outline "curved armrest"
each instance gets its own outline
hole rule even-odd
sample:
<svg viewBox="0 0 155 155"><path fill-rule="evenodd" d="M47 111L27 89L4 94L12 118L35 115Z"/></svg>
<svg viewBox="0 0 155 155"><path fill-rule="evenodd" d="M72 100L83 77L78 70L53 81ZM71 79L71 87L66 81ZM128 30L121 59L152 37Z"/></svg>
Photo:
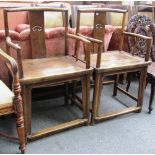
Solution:
<svg viewBox="0 0 155 155"><path fill-rule="evenodd" d="M150 54L151 50L151 44L152 38L147 36L142 35L134 33L127 32L123 32L123 34L131 36L136 37L143 39L145 39L147 42L147 47L145 57L145 61L149 61Z"/></svg>
<svg viewBox="0 0 155 155"><path fill-rule="evenodd" d="M83 35L79 33L77 35L86 39L90 41L95 43L102 44L103 42L101 40L93 38L86 36Z"/></svg>
<svg viewBox="0 0 155 155"><path fill-rule="evenodd" d="M152 40L152 38L150 37L139 34L128 32L123 32L123 34L135 37L141 38L147 40Z"/></svg>
<svg viewBox="0 0 155 155"><path fill-rule="evenodd" d="M80 60L78 58L78 52L77 52L79 49L79 45L80 47L79 41L81 41L85 43L86 45L85 50L86 52L85 53L86 67L87 69L90 68L90 57L91 45L91 41L90 41L85 38L75 35L71 34L67 34L67 37L71 37L70 38L78 40L78 47L76 51L75 50L75 54L76 60Z"/></svg>
<svg viewBox="0 0 155 155"><path fill-rule="evenodd" d="M5 60L10 64L11 68L8 68L12 70L10 71L14 74L13 75L17 74L18 70L18 66L14 58L13 58L0 49L0 57L4 59Z"/></svg>
<svg viewBox="0 0 155 155"><path fill-rule="evenodd" d="M23 77L23 71L22 60L21 47L17 44L15 44L12 42L10 37L6 37L6 42L7 46L8 46L16 50L17 54L17 60L19 68L19 73L20 77ZM11 52L9 50L9 48L7 52Z"/></svg>
<svg viewBox="0 0 155 155"><path fill-rule="evenodd" d="M14 49L18 51L22 49L21 48L18 44L15 44L12 42L10 37L6 37L6 41L7 45Z"/></svg>
<svg viewBox="0 0 155 155"><path fill-rule="evenodd" d="M11 70L13 74L17 74L18 70L18 66L16 60L4 52L0 49L0 57L7 61L10 65L11 66Z"/></svg>
<svg viewBox="0 0 155 155"><path fill-rule="evenodd" d="M68 34L67 32L67 37L71 37L70 38L78 40L83 42L87 44L88 44L92 43L90 41L84 38L73 34Z"/></svg>

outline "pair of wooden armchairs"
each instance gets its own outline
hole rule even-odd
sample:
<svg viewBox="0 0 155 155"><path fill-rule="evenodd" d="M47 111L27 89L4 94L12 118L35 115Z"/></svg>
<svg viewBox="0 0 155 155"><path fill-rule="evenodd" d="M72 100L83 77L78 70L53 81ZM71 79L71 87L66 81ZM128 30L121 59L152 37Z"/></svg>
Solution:
<svg viewBox="0 0 155 155"><path fill-rule="evenodd" d="M26 135L30 140L45 135L58 132L70 128L81 125L86 125L89 121L90 97L90 79L93 74L94 84L94 92L92 106L92 124L98 121L107 119L130 112L140 112L142 107L146 75L147 67L150 63L149 56L151 41L150 37L124 32L124 26L126 11L124 10L100 8L96 9L79 9L78 11L76 35L70 34L68 32L68 11L64 9L42 8L36 7L31 8L24 8L6 9L4 10L5 28L6 41L7 53L10 54L9 49L14 48L17 55L17 61L19 68L19 79L22 89L24 111L24 115L26 131ZM57 126L44 129L35 133L32 133L31 128L32 101L32 97L31 93L33 88L47 87L62 84L66 84L66 88L68 88L68 84L78 80L82 81L82 99L77 100L82 102L83 117ZM140 71L141 75L137 101L137 105L124 110L106 114L99 116L98 112L99 108L102 88L106 76L115 75L114 90L113 95L117 96L117 89L130 96L131 95L118 87L118 74L126 72L132 72L134 71ZM55 11L63 13L64 20L65 55L56 57L46 58L46 50L44 34L44 11ZM22 11L29 11L30 30L30 34L32 50L32 59L22 59L22 49L17 45L11 42L9 35L9 29L7 15L12 12L19 12ZM122 33L120 45L120 49L117 51L111 51L107 53L104 49L103 33L105 29L106 21L106 13L110 12L119 13L123 14L122 27ZM133 36L135 39L139 38L147 40L147 47L145 59L140 58L131 54L127 53L122 50L124 34L125 35ZM80 23L80 13L94 13L94 38L84 36L79 33ZM68 55L67 38L71 38L76 40L75 53L72 57ZM80 41L83 42L84 50L84 55L79 55L78 50L80 47ZM66 89L66 101L68 101L68 89ZM74 92L72 99L76 99ZM92 50L93 54L90 54ZM0 53L0 54L4 55L4 53Z"/></svg>

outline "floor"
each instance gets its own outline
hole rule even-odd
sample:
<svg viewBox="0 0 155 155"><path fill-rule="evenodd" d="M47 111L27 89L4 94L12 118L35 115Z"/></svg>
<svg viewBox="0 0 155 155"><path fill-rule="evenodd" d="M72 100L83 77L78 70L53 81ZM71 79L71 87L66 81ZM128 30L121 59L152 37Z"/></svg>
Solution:
<svg viewBox="0 0 155 155"><path fill-rule="evenodd" d="M155 109L150 116L148 113L148 103L150 92L150 85L148 85L145 92L144 102L143 109L141 113L133 113L120 116L110 120L99 123L93 126L85 126L73 129L53 135L28 143L26 149L26 153L31 154L31 153L36 154L75 154L90 154L94 154L121 153L141 153L139 154L148 153L155 153L155 113ZM46 100L39 102L33 103L33 132L41 128L47 127L53 124L57 124L69 120L73 119L76 117L81 116L81 111L73 105L63 106L64 97L61 97L50 100ZM112 97L112 85L108 85L103 88L101 103L102 103L100 112L104 112L109 111L113 109L123 108L132 104L134 104L134 102L120 92L116 98ZM18 142L1 137L0 140L0 154L19 153L18 146ZM0 130L4 130L13 134L16 134L15 129L15 125L13 121L14 119L12 115L8 117L0 119ZM137 83L136 81L131 84L131 90L136 96ZM62 105L61 107L55 105ZM121 103L127 103L124 105Z"/></svg>

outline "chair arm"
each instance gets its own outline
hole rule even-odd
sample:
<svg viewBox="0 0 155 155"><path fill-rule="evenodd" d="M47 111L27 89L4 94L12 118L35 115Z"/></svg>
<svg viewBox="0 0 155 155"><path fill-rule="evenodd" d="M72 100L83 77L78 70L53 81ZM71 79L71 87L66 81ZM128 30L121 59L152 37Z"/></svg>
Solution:
<svg viewBox="0 0 155 155"><path fill-rule="evenodd" d="M83 38L83 37L72 34L68 34L67 32L67 37L71 37L70 38L78 40L83 42L87 44L90 44L91 42L85 38Z"/></svg>
<svg viewBox="0 0 155 155"><path fill-rule="evenodd" d="M17 74L18 70L18 66L14 58L13 58L0 49L0 56L2 59L7 61L11 67L11 69L9 66L9 70L10 68L11 70L10 69L11 73L13 73L13 76Z"/></svg>
<svg viewBox="0 0 155 155"><path fill-rule="evenodd" d="M152 38L150 37L139 34L132 33L128 32L123 32L123 34L131 36L136 37L143 39L145 39L147 42L147 47L146 51L149 51L147 52L146 52L145 57L145 61L149 61L150 54L151 50L151 44Z"/></svg>
<svg viewBox="0 0 155 155"><path fill-rule="evenodd" d="M83 34L78 33L77 35L86 39L90 41L95 43L102 44L103 42L101 40L90 37L82 35Z"/></svg>
<svg viewBox="0 0 155 155"><path fill-rule="evenodd" d="M11 40L11 38L7 36L6 39L6 44L10 47L16 50L17 54L17 61L19 68L19 74L22 79L23 76L23 72L22 59L21 48L18 44L14 44ZM11 51L6 51L9 52Z"/></svg>
<svg viewBox="0 0 155 155"><path fill-rule="evenodd" d="M131 36L136 37L147 40L152 40L152 38L150 37L139 34L128 32L123 32L123 34Z"/></svg>
<svg viewBox="0 0 155 155"><path fill-rule="evenodd" d="M76 59L76 60L80 60L78 57L78 52L77 51L78 51L80 46L79 41L81 41L85 43L86 44L85 49L85 53L86 67L87 69L90 68L90 57L91 45L91 41L88 40L82 37L75 35L71 34L67 34L67 37L71 37L70 38L78 40L78 45L76 52L75 50L75 55L74 55Z"/></svg>
<svg viewBox="0 0 155 155"><path fill-rule="evenodd" d="M10 37L6 37L6 41L7 45L14 49L18 51L22 49L21 48L18 44L15 44L12 42Z"/></svg>

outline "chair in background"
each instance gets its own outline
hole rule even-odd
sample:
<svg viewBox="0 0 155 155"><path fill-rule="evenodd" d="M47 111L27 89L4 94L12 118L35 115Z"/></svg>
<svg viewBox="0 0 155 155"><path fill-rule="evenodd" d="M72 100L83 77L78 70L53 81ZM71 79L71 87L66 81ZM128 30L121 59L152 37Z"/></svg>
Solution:
<svg viewBox="0 0 155 155"><path fill-rule="evenodd" d="M114 4L107 4L106 7L110 9L111 8L112 9L116 9L127 10L125 21L125 28L127 24L129 19L130 19L132 13L131 6L130 5L126 5ZM119 29L119 25L121 28L122 22L122 17L124 16L121 15L117 16L117 14L113 13L109 13L108 17L109 15L109 25L117 26L115 27Z"/></svg>
<svg viewBox="0 0 155 155"><path fill-rule="evenodd" d="M148 66L147 75L147 83L150 83L151 85L151 92L149 102L149 112L150 114L153 108L152 104L153 104L155 84L155 48L155 30L154 25L152 21L149 17L142 15L137 14L133 16L132 16L128 23L127 30L129 32L135 33L147 36L152 37L153 40L151 50L150 58L152 61L151 65ZM147 47L147 43L146 40L139 40L137 44L135 44L135 40L132 38L128 38L128 43L130 51L131 51L133 46L137 47L136 48L136 50L135 54L140 56L143 57L145 56L145 53L144 53ZM131 79L133 75L133 73L129 73L131 74L128 74L128 81L126 89L128 92L130 87L131 81ZM137 75L139 75L138 73Z"/></svg>
<svg viewBox="0 0 155 155"><path fill-rule="evenodd" d="M131 18L132 16L137 14L142 16L143 15L150 18L153 22L154 18L154 14L153 7L148 5L136 5L132 6L132 13Z"/></svg>
<svg viewBox="0 0 155 155"><path fill-rule="evenodd" d="M100 8L96 9L91 8L93 9L79 9L78 11L77 24L77 30L76 34L93 42L94 46L92 50L94 52L90 57L91 62L90 63L91 65L94 69L94 87L92 111L92 124L99 121L104 120L120 115L132 112L140 112L142 108L144 92L147 67L151 62L149 61L149 57L151 42L151 38L133 33L124 32L124 27L126 12L126 10ZM99 115L99 108L101 95L101 91L103 86L102 83L104 83L106 77L111 75L115 75L115 80L114 85L113 96L117 96L117 90L118 90L135 100L137 101L137 105L135 106L129 107L122 110L115 111L104 114ZM105 52L104 44L102 44L100 40L105 28L106 21L105 20L106 14L111 12L118 13L119 17L119 14L123 14L122 25L122 31L120 47L118 50L114 51L109 51ZM140 80L138 94L138 98L135 97L127 92L123 89L118 86L118 75L121 73L133 72L134 71L139 71L141 76L140 75ZM122 50L124 34L129 36L134 37L135 40L142 39L147 40L147 48L145 53L145 57L144 59L134 55L134 50L132 51L133 53L128 53ZM86 36L84 36L79 33L80 25L80 17L81 13L94 13L94 38L90 38ZM84 59L81 57L79 57L80 60ZM105 42L104 38L102 42Z"/></svg>
<svg viewBox="0 0 155 155"><path fill-rule="evenodd" d="M0 96L0 116L8 115L14 113L15 113L16 117L16 126L19 139L19 148L21 151L21 153L25 153L25 132L23 114L23 108L21 94L21 89L18 77L18 68L15 60L9 56L0 49L0 59L2 60L6 60L9 68L13 78L13 82L12 86L13 92L0 80L0 91L1 89ZM5 133L0 132L0 135L10 138L14 139L18 139Z"/></svg>
<svg viewBox="0 0 155 155"><path fill-rule="evenodd" d="M81 125L85 125L88 123L89 115L89 110L88 112L90 90L89 89L90 84L89 80L92 73L92 69L90 67L90 46L91 42L79 36L74 35L68 33L68 10L64 8L53 8L45 7L47 8L39 7L33 7L29 8L22 8L6 9L4 10L5 30L6 37L7 53L9 53L9 48L14 48L17 55L17 60L19 67L20 82L22 87L23 100L24 104L24 112L25 120L26 134L28 135L28 139L34 139L52 133L56 133L66 129ZM32 89L36 88L40 88L58 85L62 84L69 83L77 79L82 81L82 96L83 114L82 118L79 118L71 121L47 128L41 130L34 133L32 133L31 125L32 103ZM7 14L14 12L20 12L22 11L26 11L29 13L30 35L32 54L31 59L22 59L22 49L17 45L12 43L9 36L9 30ZM44 15L44 14L45 11L52 12L61 12L63 16L63 22L64 27L61 32L64 34L64 44L65 48L64 49L64 56L56 56L50 57L47 53L45 41ZM86 59L86 65L80 61L76 61L73 57L68 55L68 46L67 48L68 42L67 38L69 38L84 42L87 52L85 53ZM68 101L68 90L66 93L66 101Z"/></svg>

